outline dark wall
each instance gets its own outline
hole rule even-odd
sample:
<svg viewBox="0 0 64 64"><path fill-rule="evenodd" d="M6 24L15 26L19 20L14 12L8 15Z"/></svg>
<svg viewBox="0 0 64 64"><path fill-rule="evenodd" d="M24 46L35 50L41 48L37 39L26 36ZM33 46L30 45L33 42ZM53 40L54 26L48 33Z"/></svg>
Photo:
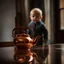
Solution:
<svg viewBox="0 0 64 64"><path fill-rule="evenodd" d="M0 0L0 42L5 41L11 41L13 39L12 36L12 30L15 26L15 0Z"/></svg>

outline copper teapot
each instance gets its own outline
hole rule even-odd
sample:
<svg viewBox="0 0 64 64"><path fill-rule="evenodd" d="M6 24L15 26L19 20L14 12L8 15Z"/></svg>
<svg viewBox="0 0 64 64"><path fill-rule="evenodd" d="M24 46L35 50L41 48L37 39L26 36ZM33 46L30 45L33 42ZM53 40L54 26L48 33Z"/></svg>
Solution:
<svg viewBox="0 0 64 64"><path fill-rule="evenodd" d="M26 27L21 27L19 28L14 28L12 32L13 37L14 37L13 41L15 46L19 49L30 49L31 47L36 45L38 40L40 37L41 36L37 36L36 38L33 39L33 37L32 39L30 35L26 33L27 28L28 29L32 31L33 32L30 28Z"/></svg>

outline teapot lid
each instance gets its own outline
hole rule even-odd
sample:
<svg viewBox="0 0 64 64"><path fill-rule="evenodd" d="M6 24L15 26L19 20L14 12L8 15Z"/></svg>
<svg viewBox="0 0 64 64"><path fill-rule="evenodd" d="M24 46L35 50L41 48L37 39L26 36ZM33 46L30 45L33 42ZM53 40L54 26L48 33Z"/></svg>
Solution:
<svg viewBox="0 0 64 64"><path fill-rule="evenodd" d="M16 37L30 37L30 35L28 34L23 33L21 34L17 34Z"/></svg>

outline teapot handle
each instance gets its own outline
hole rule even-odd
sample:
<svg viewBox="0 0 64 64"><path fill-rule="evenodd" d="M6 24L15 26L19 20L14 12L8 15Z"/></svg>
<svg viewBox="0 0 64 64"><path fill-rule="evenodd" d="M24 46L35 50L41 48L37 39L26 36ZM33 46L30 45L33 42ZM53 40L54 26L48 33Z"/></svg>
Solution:
<svg viewBox="0 0 64 64"><path fill-rule="evenodd" d="M20 34L25 33L26 35L26 30L29 29L33 34L33 32L30 28L25 26L21 26L20 28L14 28L12 31L12 37L14 37L15 38L17 34ZM33 35L34 34L30 35L33 36Z"/></svg>

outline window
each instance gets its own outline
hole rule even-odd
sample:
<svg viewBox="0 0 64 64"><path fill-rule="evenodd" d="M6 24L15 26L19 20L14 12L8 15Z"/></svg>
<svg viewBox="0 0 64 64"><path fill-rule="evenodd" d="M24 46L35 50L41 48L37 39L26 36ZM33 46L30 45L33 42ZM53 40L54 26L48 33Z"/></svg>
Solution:
<svg viewBox="0 0 64 64"><path fill-rule="evenodd" d="M59 28L64 29L64 0L60 0L60 8L59 6L60 10L60 20L61 26L60 24L61 27Z"/></svg>

